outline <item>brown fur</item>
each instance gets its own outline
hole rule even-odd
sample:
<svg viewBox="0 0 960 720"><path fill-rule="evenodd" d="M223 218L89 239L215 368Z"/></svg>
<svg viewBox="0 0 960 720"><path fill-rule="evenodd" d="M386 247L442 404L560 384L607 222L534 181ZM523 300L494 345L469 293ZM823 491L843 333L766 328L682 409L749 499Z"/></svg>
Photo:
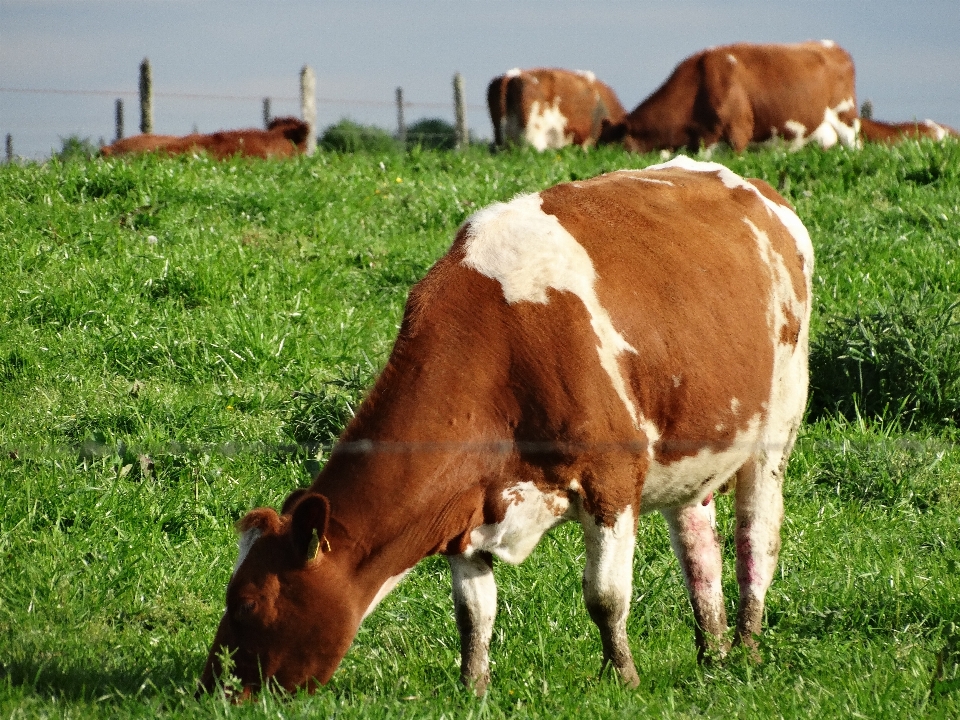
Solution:
<svg viewBox="0 0 960 720"><path fill-rule="evenodd" d="M692 151L724 140L738 153L751 142L762 142L774 136L793 137L785 123L790 120L801 122L809 132L821 124L825 108L834 108L847 99L854 100L851 109L838 115L849 126L856 116L854 64L849 54L838 46L828 47L817 41L793 45L755 45L743 43L704 50L682 61L660 88L641 103L619 123L605 122L599 140L601 144L622 142L628 150L639 152L686 149ZM733 55L738 61L732 64L727 55Z"/></svg>
<svg viewBox="0 0 960 720"><path fill-rule="evenodd" d="M554 68L536 68L522 71L516 77L498 76L489 83L487 94L488 106L494 131L494 145L499 148L507 145L510 139L504 136L504 124L510 116L519 129L525 127L534 101L539 101L540 105L553 103L555 98L559 98L559 109L567 119L566 132L573 135L572 144L584 146L596 143L603 120L618 122L627 114L612 88L598 80L590 80L580 73Z"/></svg>
<svg viewBox="0 0 960 720"><path fill-rule="evenodd" d="M449 251L411 291L398 338L383 371L310 489L295 491L284 504L282 520L273 510L254 510L240 525L264 532L227 586L227 607L201 678L208 690L221 673L220 652L234 651L235 672L249 693L260 688L260 671L286 689L327 683L351 643L364 613L382 585L432 553L463 553L476 527L501 521L518 496L507 491L523 480L578 501L600 524L609 525L628 506L638 508L649 461L647 435L634 424L598 358L597 339L584 303L571 293L548 290L549 303L506 302L500 283L463 264L470 227L468 220ZM642 182L628 173L614 173L588 181L558 185L541 193L543 213L555 216L588 253L599 277L596 290L614 325L637 351L617 358L636 408L662 432L653 456L666 465L704 450L728 448L749 418L768 414L776 344L797 345L793 328L767 325L772 280L744 217L768 234L793 283L793 295L808 304L807 282L794 241L752 190L727 188L712 174L671 169L656 173L673 187ZM331 550L309 560L308 541L315 529ZM757 182L765 196L786 204L768 185ZM731 410L731 397L739 400L739 414Z"/></svg>
<svg viewBox="0 0 960 720"><path fill-rule="evenodd" d="M108 156L154 152L178 154L206 152L218 160L226 159L235 156L267 158L272 157L288 157L304 152L309 126L292 116L273 119L268 130L250 129L218 132L210 134L192 134L184 137L146 134L123 139L101 149L101 154Z"/></svg>
<svg viewBox="0 0 960 720"><path fill-rule="evenodd" d="M925 138L938 139L937 128L931 125L929 121L890 123L878 121L866 118L860 118L860 134L862 139L867 142L893 144L908 139L918 139ZM958 131L948 126L937 123L935 124L947 132L947 137L960 138Z"/></svg>

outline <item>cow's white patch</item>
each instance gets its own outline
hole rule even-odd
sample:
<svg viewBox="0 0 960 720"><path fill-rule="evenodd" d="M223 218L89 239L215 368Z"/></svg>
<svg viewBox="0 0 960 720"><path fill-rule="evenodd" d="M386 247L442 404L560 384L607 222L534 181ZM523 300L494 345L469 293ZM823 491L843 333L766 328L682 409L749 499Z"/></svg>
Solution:
<svg viewBox="0 0 960 720"><path fill-rule="evenodd" d="M547 149L559 149L572 143L574 134L565 132L568 121L559 108L560 98L556 97L552 103L541 104L540 101L533 101L526 122L524 136L527 142L539 151Z"/></svg>
<svg viewBox="0 0 960 720"><path fill-rule="evenodd" d="M492 553L503 560L512 564L519 564L530 554L541 538L548 530L572 518L569 498L565 495L541 492L532 482L521 482L503 491L503 498L508 504L503 520L499 523L479 526L471 532L469 549L463 554L468 557L478 550Z"/></svg>
<svg viewBox="0 0 960 720"><path fill-rule="evenodd" d="M809 136L808 141L817 141L825 150L835 145L838 141L847 147L853 148L857 147L857 139L859 128L857 119L850 125L846 125L839 117L839 113L848 111L855 107L853 99L847 98L834 107L825 109L823 121Z"/></svg>
<svg viewBox="0 0 960 720"><path fill-rule="evenodd" d="M364 613L363 618L369 616L388 593L394 589L410 570L406 570L399 574L388 578L378 591L368 608Z"/></svg>
<svg viewBox="0 0 960 720"><path fill-rule="evenodd" d="M234 576L246 558L255 542L260 538L262 531L258 528L254 527L248 529L241 534L238 542L239 548L238 557L233 572Z"/></svg>
<svg viewBox="0 0 960 720"><path fill-rule="evenodd" d="M733 65L737 65L737 59L733 54L729 53L726 55L728 62Z"/></svg>
<svg viewBox="0 0 960 720"><path fill-rule="evenodd" d="M642 513L699 502L710 493L714 492L756 453L761 434L761 417L756 415L749 420L746 429L738 433L728 448L719 452L706 448L668 464L661 464L654 459L650 463L643 487L641 499Z"/></svg>
<svg viewBox="0 0 960 720"><path fill-rule="evenodd" d="M822 46L826 47L827 48L831 48L835 47L836 43L833 41L829 39L822 39L821 42Z"/></svg>
<svg viewBox="0 0 960 720"><path fill-rule="evenodd" d="M738 414L740 405L740 401L736 398L732 398L730 403L731 411L734 415Z"/></svg>
<svg viewBox="0 0 960 720"><path fill-rule="evenodd" d="M949 133L946 129L930 119L923 120L923 125L924 125L933 131L935 140L940 141L947 137Z"/></svg>
<svg viewBox="0 0 960 720"><path fill-rule="evenodd" d="M541 211L542 199L538 193L517 197L509 203L496 203L476 213L469 219L464 264L499 282L508 303L522 302L548 303L547 289L572 293L580 299L589 313L592 327L599 341L597 350L600 362L636 427L642 426L619 366L618 357L623 352L637 352L614 327L607 310L601 305L595 290L597 275L588 253L561 224L557 218Z"/></svg>
<svg viewBox="0 0 960 720"><path fill-rule="evenodd" d="M576 70L575 73L586 79L588 82L593 83L596 81L596 76L594 72L581 70Z"/></svg>
<svg viewBox="0 0 960 720"><path fill-rule="evenodd" d="M521 69L516 67L507 71L504 75L504 77L510 79L519 76L521 73Z"/></svg>
<svg viewBox="0 0 960 720"><path fill-rule="evenodd" d="M461 636L461 652L479 654L472 657L462 656L483 675L489 671L489 645L497 609L497 588L492 570L483 559L461 556L447 556L451 569L454 600L458 613L462 607L468 610L469 628L460 628L461 633L467 630L470 635L469 639Z"/></svg>
<svg viewBox="0 0 960 720"><path fill-rule="evenodd" d="M804 143L804 139L806 135L807 128L803 123L793 120L789 120L784 123L785 130L792 134L791 143L792 149L799 149ZM776 136L776 129L774 129L773 135Z"/></svg>
<svg viewBox="0 0 960 720"><path fill-rule="evenodd" d="M612 526L601 525L581 508L580 522L584 531L586 559L583 575L583 590L587 604L601 605L610 616L607 620L613 628L621 628L629 611L636 526L632 507L627 505L616 518Z"/></svg>

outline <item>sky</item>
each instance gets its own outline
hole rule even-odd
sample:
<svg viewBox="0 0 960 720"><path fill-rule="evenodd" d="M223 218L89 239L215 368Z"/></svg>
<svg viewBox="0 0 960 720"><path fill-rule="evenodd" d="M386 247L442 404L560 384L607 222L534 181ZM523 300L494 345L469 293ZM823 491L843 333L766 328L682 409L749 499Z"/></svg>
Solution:
<svg viewBox="0 0 960 720"><path fill-rule="evenodd" d="M138 67L144 57L151 59L154 87L154 131L161 134L183 134L262 125L262 97L271 97L272 115L299 114L299 71L306 63L316 71L319 130L344 118L396 130L395 88L403 87L407 124L427 116L453 121L452 78L457 71L464 76L469 127L474 136L489 138L493 133L485 105L485 89L490 79L512 67L552 66L592 71L613 88L629 110L657 88L683 58L706 47L737 42L790 42L830 38L851 52L856 63L858 103L870 98L876 119L899 121L930 118L960 128L960 0L614 0L334 0L249 2L237 0L0 0L0 135L11 134L16 156L40 160L59 148L64 137L113 140L115 99L124 98L126 135L139 132Z"/></svg>

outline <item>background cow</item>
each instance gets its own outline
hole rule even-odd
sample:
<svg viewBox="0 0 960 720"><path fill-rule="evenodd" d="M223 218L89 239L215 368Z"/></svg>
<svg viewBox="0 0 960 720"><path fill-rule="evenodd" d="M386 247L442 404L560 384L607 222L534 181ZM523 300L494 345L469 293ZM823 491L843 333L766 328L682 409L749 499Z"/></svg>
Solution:
<svg viewBox="0 0 960 720"><path fill-rule="evenodd" d="M878 121L868 118L860 117L860 136L864 141L869 142L892 144L907 139L914 139L929 138L940 141L948 137L960 137L958 131L948 126L940 124L928 119L921 121L897 123L890 123Z"/></svg>
<svg viewBox="0 0 960 720"><path fill-rule="evenodd" d="M767 588L773 577L780 545L783 472L805 409L813 255L808 233L786 202L764 181L742 179L722 166L679 158L664 165L568 183L486 208L464 222L451 249L413 289L388 363L311 487L291 493L280 512L257 508L240 521L240 554L226 592L226 607L201 678L208 690L222 672L221 657L228 652L246 693L258 690L263 676L288 689L327 682L347 651L362 620L417 562L429 554L444 553L451 565L463 680L482 692L489 680L489 645L497 606L492 556L517 564L526 558L547 530L570 519L582 525L585 541L584 595L588 611L599 629L604 659L631 685L639 683L626 633L638 515L658 509L666 519L693 606L699 657L724 654L726 621L712 493L735 482L738 609L734 640L755 649Z"/></svg>
<svg viewBox="0 0 960 720"><path fill-rule="evenodd" d="M527 70L514 69L492 80L488 87L488 104L494 131L494 143L496 147L526 142L540 150L563 147L570 144L585 146L593 144L599 135L603 119L618 122L624 117L625 111L613 90L595 77L592 72L545 68Z"/></svg>
<svg viewBox="0 0 960 720"><path fill-rule="evenodd" d="M122 139L101 149L101 153L106 156L154 152L173 154L193 153L203 151L220 160L238 155L248 157L289 157L303 152L309 131L307 124L294 117L280 117L271 121L267 130L251 129L224 131L208 134L193 134L186 136L175 136L144 134Z"/></svg>
<svg viewBox="0 0 960 720"><path fill-rule="evenodd" d="M826 148L840 142L853 148L857 141L857 119L854 64L850 55L829 40L788 45L737 44L704 50L682 61L663 85L639 105L621 122L606 122L599 138L600 143L623 142L627 149L637 152L686 149L692 151L724 141L739 153L751 142L761 142L780 137L789 140L795 148L813 140Z"/></svg>

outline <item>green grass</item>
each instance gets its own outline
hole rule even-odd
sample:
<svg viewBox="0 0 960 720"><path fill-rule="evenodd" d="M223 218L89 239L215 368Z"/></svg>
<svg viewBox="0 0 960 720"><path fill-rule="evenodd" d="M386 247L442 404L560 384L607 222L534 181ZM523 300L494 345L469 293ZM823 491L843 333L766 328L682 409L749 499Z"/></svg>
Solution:
<svg viewBox="0 0 960 720"><path fill-rule="evenodd" d="M656 161L611 150L504 153L321 154L288 162L148 158L0 167L0 692L2 717L301 717L492 717L779 716L954 717L960 714L960 524L960 311L960 146L907 143L892 149L768 151L718 157L738 173L766 179L792 201L811 232L817 254L810 414L788 472L781 567L769 597L760 667L736 655L718 669L696 667L691 614L661 518L641 519L629 632L642 683L636 692L598 678L600 645L581 598L582 541L574 525L548 535L524 566L496 566L500 595L491 692L481 701L458 688L458 649L446 562L428 558L368 619L332 683L312 697L265 697L239 708L217 697L193 700L194 685L219 617L236 550L233 522L252 506L278 505L292 488L306 484L319 447L334 438L389 352L408 289L447 248L459 223L482 205L563 181ZM731 613L736 597L729 498L718 504L728 563L725 585Z"/></svg>

